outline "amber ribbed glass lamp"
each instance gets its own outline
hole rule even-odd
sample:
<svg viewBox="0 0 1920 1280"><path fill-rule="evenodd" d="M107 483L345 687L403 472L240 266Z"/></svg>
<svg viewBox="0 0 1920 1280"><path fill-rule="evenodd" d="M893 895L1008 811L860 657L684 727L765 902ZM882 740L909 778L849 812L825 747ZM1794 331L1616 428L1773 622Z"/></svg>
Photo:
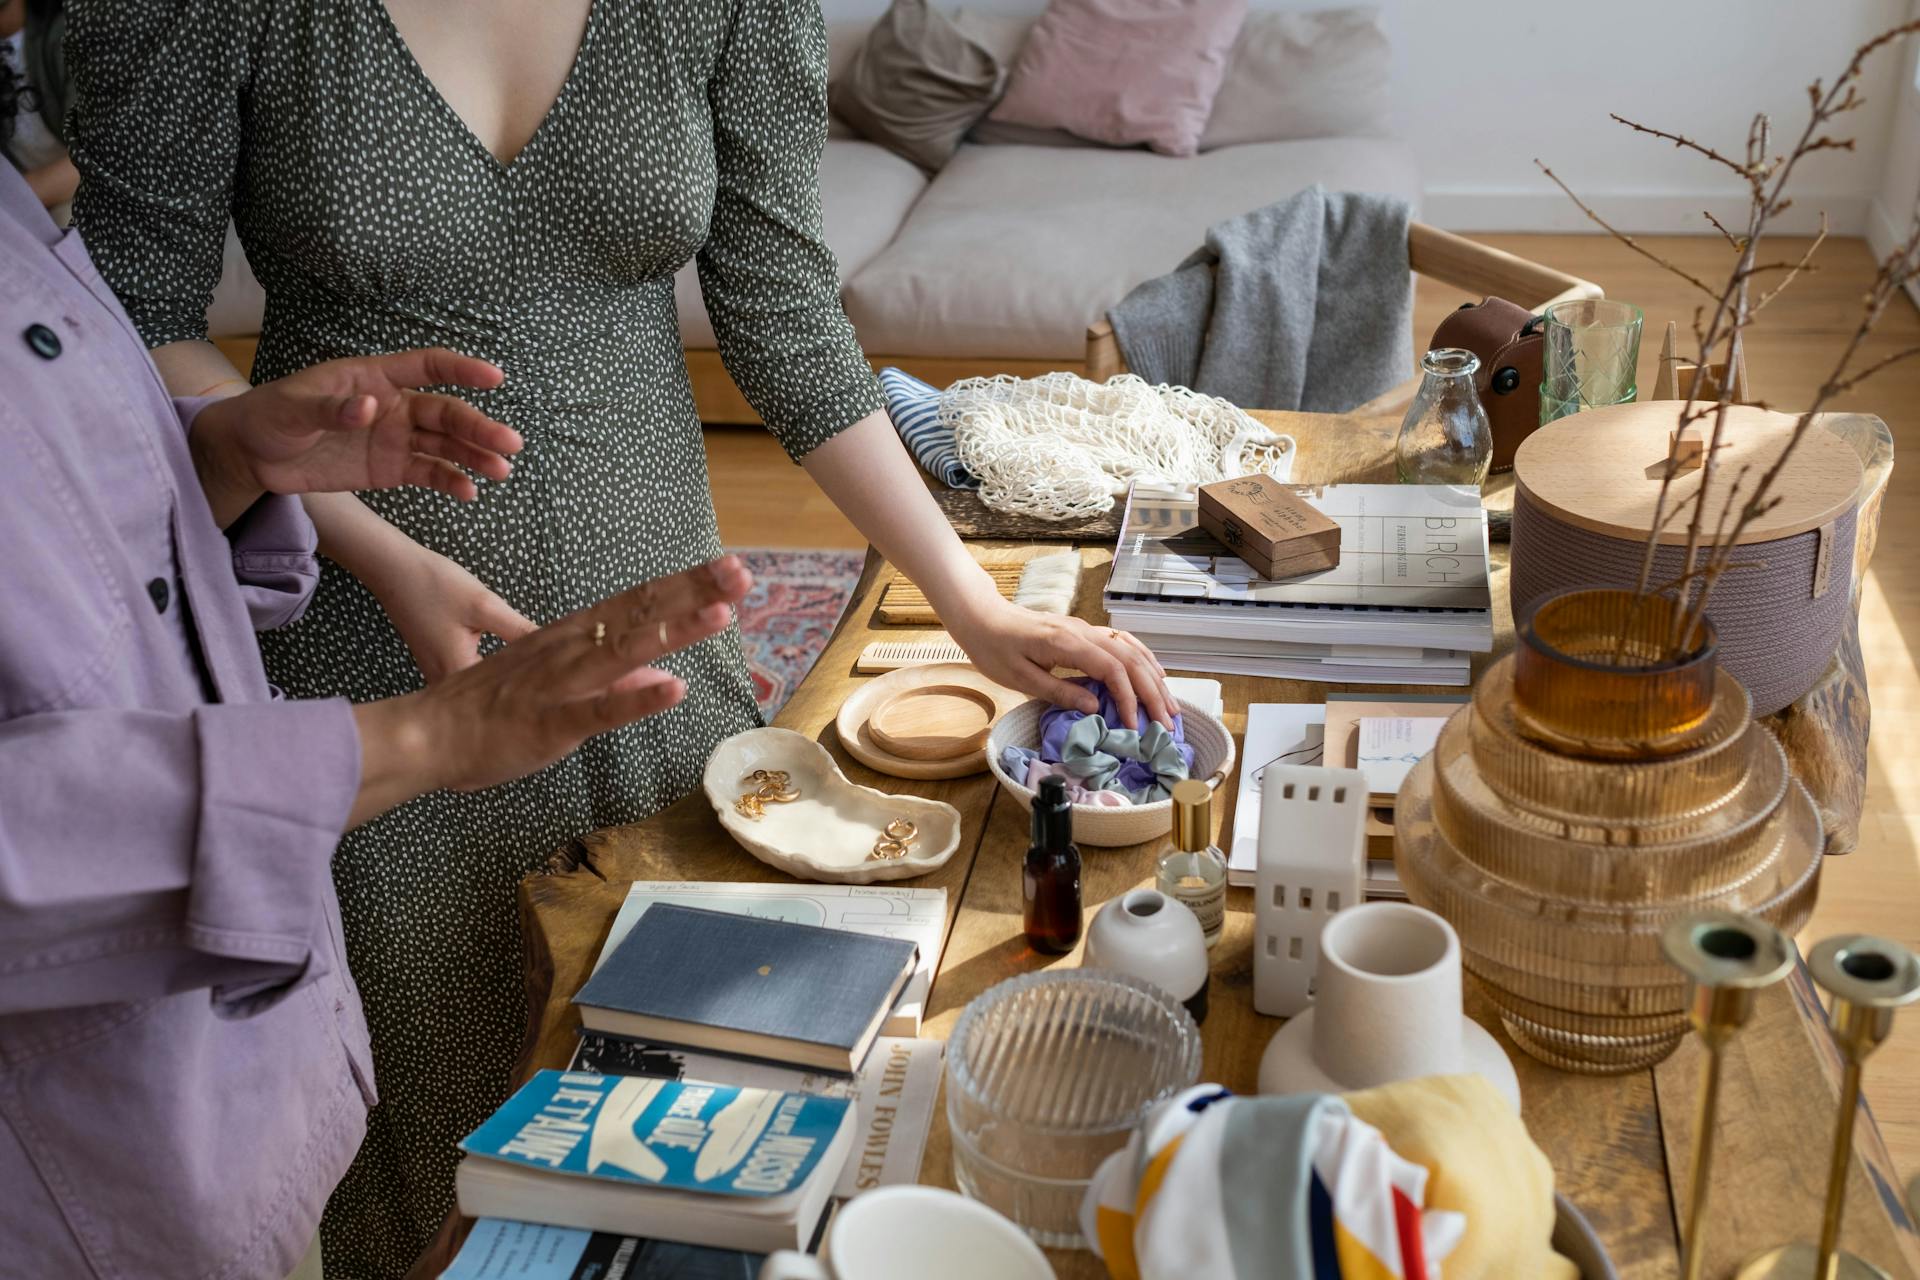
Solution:
<svg viewBox="0 0 1920 1280"><path fill-rule="evenodd" d="M1671 603L1610 590L1569 592L1550 598L1521 626L1515 653L1493 665L1401 788L1396 808L1396 863L1409 899L1448 918L1461 938L1464 965L1487 989L1514 1040L1531 1055L1565 1069L1587 1072L1629 1071L1665 1057L1686 1032L1686 981L1661 957L1660 936L1670 919L1711 908L1757 915L1791 934L1813 906L1822 841L1819 817L1770 733L1753 722L1745 690L1715 664L1712 629L1671 644Z"/></svg>

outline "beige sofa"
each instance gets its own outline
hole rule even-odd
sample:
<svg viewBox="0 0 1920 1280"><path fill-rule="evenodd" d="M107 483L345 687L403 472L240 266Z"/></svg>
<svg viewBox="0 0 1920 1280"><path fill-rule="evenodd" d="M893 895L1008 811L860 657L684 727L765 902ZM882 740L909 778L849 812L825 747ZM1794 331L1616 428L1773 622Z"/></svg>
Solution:
<svg viewBox="0 0 1920 1280"><path fill-rule="evenodd" d="M938 384L980 373L1086 369L1088 328L1137 283L1171 269L1199 244L1209 224L1268 204L1316 182L1331 188L1419 197L1419 172L1409 148L1386 136L1387 40L1377 10L1351 9L1306 13L1255 13L1243 31L1198 156L1178 158L1044 137L1041 145L970 141L934 176L834 122L821 170L825 235L838 260L846 309L875 364L896 364ZM703 419L714 423L755 421L721 368L691 267L675 281L681 330ZM962 14L959 20L1011 66L1032 19ZM835 75L866 35L867 24L835 24L828 28Z"/></svg>

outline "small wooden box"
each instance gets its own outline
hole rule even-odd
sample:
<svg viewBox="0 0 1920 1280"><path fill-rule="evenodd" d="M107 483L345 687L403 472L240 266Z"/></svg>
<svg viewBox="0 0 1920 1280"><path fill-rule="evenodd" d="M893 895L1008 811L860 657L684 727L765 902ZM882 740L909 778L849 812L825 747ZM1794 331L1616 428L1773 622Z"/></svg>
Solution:
<svg viewBox="0 0 1920 1280"><path fill-rule="evenodd" d="M1198 491L1199 525L1265 578L1280 579L1337 567L1340 559L1340 527L1333 521L1268 475L1256 474L1201 486Z"/></svg>

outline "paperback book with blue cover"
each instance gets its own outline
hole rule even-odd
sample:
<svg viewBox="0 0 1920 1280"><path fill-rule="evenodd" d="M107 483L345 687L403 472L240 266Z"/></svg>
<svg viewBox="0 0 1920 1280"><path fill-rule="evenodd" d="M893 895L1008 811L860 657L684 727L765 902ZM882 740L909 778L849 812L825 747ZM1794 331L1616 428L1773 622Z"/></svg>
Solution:
<svg viewBox="0 0 1920 1280"><path fill-rule="evenodd" d="M544 1170L717 1194L763 1198L795 1190L811 1176L845 1122L849 1100L702 1083L545 1070L538 1074L460 1145L470 1154Z"/></svg>
<svg viewBox="0 0 1920 1280"><path fill-rule="evenodd" d="M504 1218L742 1249L798 1248L810 1238L853 1144L852 1103L848 1099L692 1081L542 1070L460 1145L467 1154L456 1177L462 1211L472 1216Z"/></svg>
<svg viewBox="0 0 1920 1280"><path fill-rule="evenodd" d="M764 1255L498 1219L483 1219L475 1223L460 1252L439 1280L756 1280Z"/></svg>

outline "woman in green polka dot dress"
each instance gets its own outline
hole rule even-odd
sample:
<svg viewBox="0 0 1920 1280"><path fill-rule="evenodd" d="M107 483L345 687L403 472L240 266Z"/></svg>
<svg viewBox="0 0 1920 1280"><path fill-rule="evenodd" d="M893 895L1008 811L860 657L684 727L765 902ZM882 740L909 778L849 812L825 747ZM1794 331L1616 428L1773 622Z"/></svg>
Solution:
<svg viewBox="0 0 1920 1280"><path fill-rule="evenodd" d="M720 553L702 442L677 332L671 277L693 257L729 372L782 444L878 548L922 585L980 667L1004 683L1072 703L1087 696L1051 675L1056 665L1088 669L1157 718L1170 706L1160 670L1133 638L1005 604L940 518L883 414L881 397L838 301L835 264L820 235L818 165L826 134L824 29L817 0L89 0L71 5L68 56L79 87L70 127L84 182L75 217L94 258L141 329L176 394L205 393L238 377L206 342L204 317L230 212L269 301L253 377L268 380L331 357L442 344L500 364L505 384L472 399L526 436L513 476L466 505L413 489L315 504L327 570L307 619L265 640L270 675L293 697L386 698L475 659L481 644ZM689 691L675 711L595 742L533 779L478 795L432 794L352 833L334 859L350 955L373 1031L380 1103L358 1161L330 1204L322 1238L330 1276L391 1277L404 1272L450 1210L455 1143L504 1097L525 1024L513 887L553 847L596 826L636 820L694 788L714 744L758 720L737 637L728 634L668 660Z"/></svg>

